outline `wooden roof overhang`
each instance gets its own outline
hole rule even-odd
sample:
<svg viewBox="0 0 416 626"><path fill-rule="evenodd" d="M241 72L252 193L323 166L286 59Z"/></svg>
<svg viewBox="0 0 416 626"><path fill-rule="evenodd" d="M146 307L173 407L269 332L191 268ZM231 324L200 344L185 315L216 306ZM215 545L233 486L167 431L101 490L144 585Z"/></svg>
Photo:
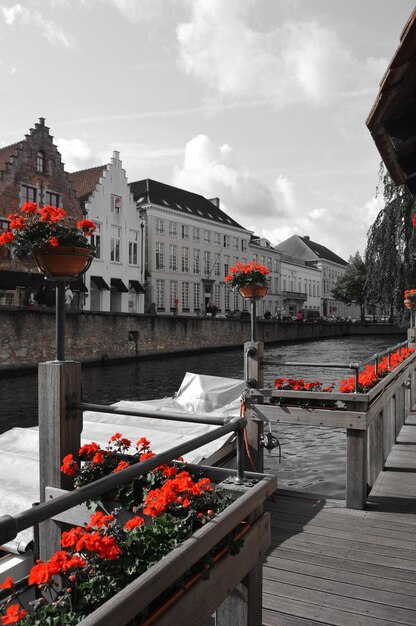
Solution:
<svg viewBox="0 0 416 626"><path fill-rule="evenodd" d="M416 8L410 16L402 32L399 45L380 84L379 92L368 117L366 123L388 171L396 185L405 184L412 193L416 196Z"/></svg>

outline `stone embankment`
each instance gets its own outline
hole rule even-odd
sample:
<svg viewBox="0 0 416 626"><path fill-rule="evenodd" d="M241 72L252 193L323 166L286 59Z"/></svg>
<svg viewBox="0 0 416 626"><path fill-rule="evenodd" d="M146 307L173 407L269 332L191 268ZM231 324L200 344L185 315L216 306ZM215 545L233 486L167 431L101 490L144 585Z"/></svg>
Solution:
<svg viewBox="0 0 416 626"><path fill-rule="evenodd" d="M138 357L175 353L239 347L246 341L250 340L250 321L215 319L200 317L178 317L82 312L67 312L66 317L66 358L84 363L112 361L122 359L134 359ZM50 310L3 307L0 313L0 372L18 368L35 367L37 363L55 359L55 312ZM258 320L258 340L267 343L316 339L354 335L397 334L397 342L405 340L406 331L387 324L313 323L279 322L272 320Z"/></svg>

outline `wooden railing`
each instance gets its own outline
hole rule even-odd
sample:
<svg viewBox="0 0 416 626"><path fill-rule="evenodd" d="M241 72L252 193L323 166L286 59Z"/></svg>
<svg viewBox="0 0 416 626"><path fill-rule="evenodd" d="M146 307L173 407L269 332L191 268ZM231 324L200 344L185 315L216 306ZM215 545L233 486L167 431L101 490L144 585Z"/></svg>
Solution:
<svg viewBox="0 0 416 626"><path fill-rule="evenodd" d="M346 482L346 504L347 508L364 509L368 492L374 484L379 474L384 468L385 461L409 412L416 402L416 352L392 371L367 393L346 393L291 391L264 387L264 345L259 342L247 342L245 346L246 411L249 454L259 472L263 470L263 457L262 438L264 423L269 422L273 425L281 423L334 428L345 428L347 433L346 454L347 461ZM332 404L338 401L344 404L342 408L317 407L319 401ZM275 398L283 399L280 405L272 404ZM309 402L310 406L300 406L299 400L305 405Z"/></svg>
<svg viewBox="0 0 416 626"><path fill-rule="evenodd" d="M85 507L82 503L109 491L115 487L226 434L235 432L237 441L237 456L236 469L203 468L211 481L233 496L233 502L224 510L158 563L80 623L84 626L124 625L136 620L137 616L168 589L231 532L245 522L244 544L236 556L224 555L212 569L208 580L202 577L184 593L168 602L151 623L156 625L185 624L203 625L215 611L218 626L262 626L262 568L263 556L270 542L270 526L269 515L263 512L263 502L277 487L276 477L244 472L244 418L224 418L201 415L154 413L155 418L183 420L217 425L218 428L159 454L147 460L75 490L70 479L59 471L63 457L71 453L76 456L79 449L82 429L82 412L85 408L118 412L115 408L83 404L81 396L81 372L79 362L55 361L39 364L39 422L40 504L13 517L8 515L0 517L0 545L10 541L19 531L34 526L36 539L35 554L45 561L59 548L62 524L81 525L87 522Z"/></svg>

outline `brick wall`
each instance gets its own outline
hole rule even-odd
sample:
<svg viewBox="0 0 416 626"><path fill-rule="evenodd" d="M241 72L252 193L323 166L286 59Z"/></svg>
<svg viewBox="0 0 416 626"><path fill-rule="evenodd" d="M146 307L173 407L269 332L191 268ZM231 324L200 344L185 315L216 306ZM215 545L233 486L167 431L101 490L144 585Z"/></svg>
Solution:
<svg viewBox="0 0 416 626"><path fill-rule="evenodd" d="M240 346L250 339L250 325L248 321L220 320L205 318L172 317L102 313L70 313L66 314L66 358L84 362L123 359L143 355L150 355ZM33 366L40 362L55 359L55 315L53 310L10 308L0 310L0 370L8 370L18 366ZM380 324L302 324L259 321L259 339L268 342L315 339L353 334L383 334L398 333L397 342L405 339L406 330Z"/></svg>

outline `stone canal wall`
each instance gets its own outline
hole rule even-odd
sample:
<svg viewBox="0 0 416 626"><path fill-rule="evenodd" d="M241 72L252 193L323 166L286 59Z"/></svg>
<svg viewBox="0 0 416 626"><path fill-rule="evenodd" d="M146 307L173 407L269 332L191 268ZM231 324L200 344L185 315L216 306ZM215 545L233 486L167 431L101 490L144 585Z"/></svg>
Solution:
<svg viewBox="0 0 416 626"><path fill-rule="evenodd" d="M218 348L239 347L250 338L250 321L245 321L203 318L156 316L84 312L80 313L67 312L66 317L66 359L84 362L99 362L138 357ZM55 327L55 314L53 310L27 309L12 307L0 310L0 371L36 365L40 362L54 359L56 346ZM362 334L397 334L397 342L406 339L406 331L386 324L308 323L284 322L259 320L257 339L266 343L315 339Z"/></svg>

